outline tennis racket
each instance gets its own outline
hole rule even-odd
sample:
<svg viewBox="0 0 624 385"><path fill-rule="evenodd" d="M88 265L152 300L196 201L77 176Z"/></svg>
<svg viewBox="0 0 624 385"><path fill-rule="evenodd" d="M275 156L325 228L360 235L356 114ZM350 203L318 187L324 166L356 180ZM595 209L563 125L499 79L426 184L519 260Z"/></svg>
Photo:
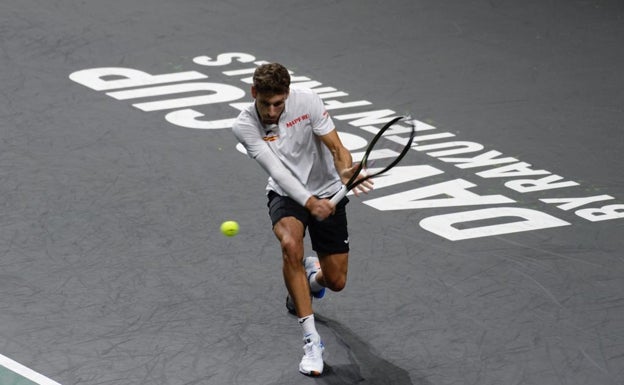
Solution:
<svg viewBox="0 0 624 385"><path fill-rule="evenodd" d="M376 134L371 141L363 154L360 162L353 175L349 180L329 201L335 205L346 196L347 193L363 182L388 171L400 162L410 149L412 143L415 135L415 127L411 118L406 116L400 116L394 118L385 124ZM383 148L379 148L378 144L381 137L388 133L404 133L409 132L409 137L401 150L397 152L391 149ZM407 127L400 126L396 123L403 119L407 125ZM372 166L378 166L372 170ZM389 132L390 127L394 129ZM370 168L373 172L368 172ZM361 178L357 178L361 175Z"/></svg>

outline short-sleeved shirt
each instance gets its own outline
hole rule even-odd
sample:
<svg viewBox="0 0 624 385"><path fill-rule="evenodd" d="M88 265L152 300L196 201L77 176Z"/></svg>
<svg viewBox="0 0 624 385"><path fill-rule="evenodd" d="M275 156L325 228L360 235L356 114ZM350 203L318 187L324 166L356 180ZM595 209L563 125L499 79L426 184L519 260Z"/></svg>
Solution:
<svg viewBox="0 0 624 385"><path fill-rule="evenodd" d="M254 159L264 151L271 150L293 176L300 182L301 186L280 186L270 175L266 189L288 197L287 190L296 191L290 197L302 204L306 203L302 187L309 193L323 199L336 193L341 188L341 180L335 168L332 154L318 137L330 133L335 127L320 97L311 90L292 88L285 102L285 108L280 117L277 125L263 125L253 103L241 112L233 125L233 133L245 148L249 156Z"/></svg>

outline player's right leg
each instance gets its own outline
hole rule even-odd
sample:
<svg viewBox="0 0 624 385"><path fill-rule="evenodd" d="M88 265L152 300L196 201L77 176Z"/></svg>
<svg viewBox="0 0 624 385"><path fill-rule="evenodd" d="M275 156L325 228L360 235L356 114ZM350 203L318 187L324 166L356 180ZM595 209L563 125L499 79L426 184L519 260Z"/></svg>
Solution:
<svg viewBox="0 0 624 385"><path fill-rule="evenodd" d="M268 206L273 226L273 230L280 243L283 260L283 273L284 281L294 306L303 333L304 347L304 354L299 365L299 371L306 375L317 376L322 373L324 365L322 356L324 349L321 338L316 329L308 281L303 264L305 223L309 216L308 211L289 198L280 196L274 193L270 193Z"/></svg>
<svg viewBox="0 0 624 385"><path fill-rule="evenodd" d="M282 248L283 260L283 272L284 280L298 317L298 321L302 328L304 344L304 354L299 365L299 371L305 375L316 376L322 374L324 365L323 360L324 347L320 336L316 330L308 281L302 261L304 249L303 242L303 234L304 228L300 221L293 217L286 217L279 220L274 227L275 234L279 240Z"/></svg>
<svg viewBox="0 0 624 385"><path fill-rule="evenodd" d="M275 234L279 241L282 250L283 264L283 276L286 287L291 298L294 304L297 316L302 317L312 314L312 305L309 293L309 287L304 267L302 263L304 252L304 244L303 240L304 230L304 226L300 221L293 217L284 217L277 222L273 229Z"/></svg>

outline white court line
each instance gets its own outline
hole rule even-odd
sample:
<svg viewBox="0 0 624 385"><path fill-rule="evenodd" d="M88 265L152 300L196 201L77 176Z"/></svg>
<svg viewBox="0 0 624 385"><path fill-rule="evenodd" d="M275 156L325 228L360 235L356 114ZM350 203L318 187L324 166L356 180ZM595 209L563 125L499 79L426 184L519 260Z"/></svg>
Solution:
<svg viewBox="0 0 624 385"><path fill-rule="evenodd" d="M46 377L19 363L1 354L0 355L0 366L3 366L10 370L35 383L41 385L62 385Z"/></svg>

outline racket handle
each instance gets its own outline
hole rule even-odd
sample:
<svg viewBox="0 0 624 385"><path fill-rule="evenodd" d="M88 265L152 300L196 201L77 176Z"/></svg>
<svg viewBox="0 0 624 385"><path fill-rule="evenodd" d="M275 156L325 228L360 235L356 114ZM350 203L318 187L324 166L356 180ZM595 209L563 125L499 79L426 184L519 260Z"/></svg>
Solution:
<svg viewBox="0 0 624 385"><path fill-rule="evenodd" d="M346 196L347 192L347 187L344 185L343 184L341 188L330 200L330 202L335 206Z"/></svg>

